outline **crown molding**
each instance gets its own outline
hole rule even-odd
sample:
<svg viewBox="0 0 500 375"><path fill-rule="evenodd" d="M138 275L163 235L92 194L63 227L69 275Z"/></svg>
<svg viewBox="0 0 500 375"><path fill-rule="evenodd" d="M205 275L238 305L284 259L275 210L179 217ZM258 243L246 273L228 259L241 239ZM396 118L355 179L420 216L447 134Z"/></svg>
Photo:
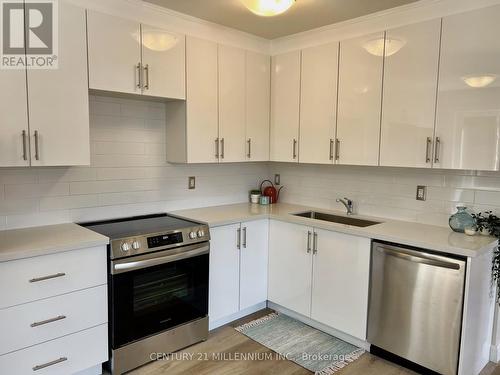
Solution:
<svg viewBox="0 0 500 375"><path fill-rule="evenodd" d="M500 0L420 0L420 1L378 12L326 26L295 34L275 39L271 41L271 54L274 55L314 46L347 39L359 36L382 31L397 27L425 21L477 9L500 4Z"/></svg>
<svg viewBox="0 0 500 375"><path fill-rule="evenodd" d="M85 8L136 21L172 31L213 41L222 44L234 46L261 53L270 54L270 48L271 44L270 40L263 38L228 27L204 20L181 13L153 4L138 0L66 0Z"/></svg>

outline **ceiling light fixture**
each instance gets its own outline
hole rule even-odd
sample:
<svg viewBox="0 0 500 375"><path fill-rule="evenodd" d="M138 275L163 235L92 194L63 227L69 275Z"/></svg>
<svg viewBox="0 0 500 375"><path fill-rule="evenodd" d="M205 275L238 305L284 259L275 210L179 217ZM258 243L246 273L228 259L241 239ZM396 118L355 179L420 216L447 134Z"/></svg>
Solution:
<svg viewBox="0 0 500 375"><path fill-rule="evenodd" d="M294 4L296 0L241 0L242 3L252 12L257 15L266 17L275 16L281 14L285 12Z"/></svg>
<svg viewBox="0 0 500 375"><path fill-rule="evenodd" d="M142 45L152 51L161 52L166 51L174 47L178 42L178 37L162 30L148 30L142 32ZM141 43L141 38L140 33L133 33L132 35L135 40L139 43Z"/></svg>
<svg viewBox="0 0 500 375"><path fill-rule="evenodd" d="M369 53L375 56L384 56L384 38L376 38L367 41L363 44L363 48ZM385 56L387 57L393 55L399 51L406 43L406 41L400 39L392 38L385 38Z"/></svg>
<svg viewBox="0 0 500 375"><path fill-rule="evenodd" d="M493 74L487 74L483 75L470 75L462 77L462 79L469 87L476 88L483 88L488 86L491 84L496 80L497 76Z"/></svg>

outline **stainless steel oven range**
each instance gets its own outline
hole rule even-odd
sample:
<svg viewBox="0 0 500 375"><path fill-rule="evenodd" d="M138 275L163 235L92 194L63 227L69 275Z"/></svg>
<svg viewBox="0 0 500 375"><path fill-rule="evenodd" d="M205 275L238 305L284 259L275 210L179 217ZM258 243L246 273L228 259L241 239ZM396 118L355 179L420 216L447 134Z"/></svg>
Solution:
<svg viewBox="0 0 500 375"><path fill-rule="evenodd" d="M209 227L205 225L162 214L82 224L88 228L109 237L111 242L108 247L109 261L108 291L109 325L110 369L113 374L122 374L155 359L157 353L170 353L208 338L208 329Z"/></svg>

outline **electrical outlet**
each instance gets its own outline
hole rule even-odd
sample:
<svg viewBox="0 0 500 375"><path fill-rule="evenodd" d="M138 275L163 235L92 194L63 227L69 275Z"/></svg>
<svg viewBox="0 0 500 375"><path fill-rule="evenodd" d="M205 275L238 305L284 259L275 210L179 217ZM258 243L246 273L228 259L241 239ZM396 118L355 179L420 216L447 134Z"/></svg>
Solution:
<svg viewBox="0 0 500 375"><path fill-rule="evenodd" d="M425 201L426 199L426 186L419 186L421 185L417 186L416 199L416 200Z"/></svg>
<svg viewBox="0 0 500 375"><path fill-rule="evenodd" d="M190 176L188 180L188 189L195 189L196 185L196 178L194 176Z"/></svg>
<svg viewBox="0 0 500 375"><path fill-rule="evenodd" d="M275 174L274 181L275 185L280 185L280 174Z"/></svg>

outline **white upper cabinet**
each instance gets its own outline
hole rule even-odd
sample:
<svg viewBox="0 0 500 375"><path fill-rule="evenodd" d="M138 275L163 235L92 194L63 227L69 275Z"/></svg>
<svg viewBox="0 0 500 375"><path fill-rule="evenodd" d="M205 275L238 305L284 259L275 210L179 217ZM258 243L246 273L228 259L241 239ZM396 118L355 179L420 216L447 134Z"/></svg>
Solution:
<svg viewBox="0 0 500 375"><path fill-rule="evenodd" d="M185 99L185 36L160 29L155 27L141 24L142 50L142 57L144 88L143 93L150 96L177 99Z"/></svg>
<svg viewBox="0 0 500 375"><path fill-rule="evenodd" d="M449 169L499 170L500 124L500 5L476 11L445 17L443 23L436 129L435 133L436 139L434 162L434 167Z"/></svg>
<svg viewBox="0 0 500 375"><path fill-rule="evenodd" d="M434 134L435 109L439 58L439 46L441 26L441 20L437 19L387 31L384 68L383 101L381 133L380 165L385 166L410 167L418 167L423 168L432 166L432 141Z"/></svg>
<svg viewBox="0 0 500 375"><path fill-rule="evenodd" d="M150 96L177 99L185 99L185 37L180 34L170 32L153 26L143 25L137 22L89 10L87 14L88 34L89 88L99 90L135 94L142 94Z"/></svg>
<svg viewBox="0 0 500 375"><path fill-rule="evenodd" d="M383 57L384 51L384 33L378 33L340 42L338 110L337 133L338 150L337 148L338 164L363 165L378 165L382 84Z"/></svg>
<svg viewBox="0 0 500 375"><path fill-rule="evenodd" d="M298 162L299 148L298 140L299 134L300 80L301 51L295 51L289 53L273 56L272 60L271 107L271 126L270 149L272 161L293 162Z"/></svg>
<svg viewBox="0 0 500 375"><path fill-rule="evenodd" d="M26 74L25 70L0 70L0 85L3 89L0 92L0 167L23 166L28 166L30 162L29 147L29 134L27 108L26 79Z"/></svg>
<svg viewBox="0 0 500 375"><path fill-rule="evenodd" d="M269 161L270 104L270 57L262 54L246 51L246 157L248 161Z"/></svg>
<svg viewBox="0 0 500 375"><path fill-rule="evenodd" d="M142 74L141 61L140 23L93 11L87 10L89 81L89 85L91 89L137 94L141 94L141 86L139 81Z"/></svg>
<svg viewBox="0 0 500 375"><path fill-rule="evenodd" d="M51 70L28 69L27 73L28 83L28 97L29 119L31 135L31 166L90 165L89 118L85 10L62 0L59 4L59 41L58 68Z"/></svg>
<svg viewBox="0 0 500 375"><path fill-rule="evenodd" d="M332 164L334 160L334 143L336 119L337 85L339 43L333 43L316 47L309 48L302 51L300 118L300 153L299 157L300 163Z"/></svg>
<svg viewBox="0 0 500 375"><path fill-rule="evenodd" d="M245 96L245 76L246 78L245 63L246 57L243 49L220 45L218 46L218 56L219 72L218 76L219 92L219 127L220 149L220 162L241 162L246 160L245 147L245 107L246 103Z"/></svg>
<svg viewBox="0 0 500 375"><path fill-rule="evenodd" d="M216 43L192 37L187 37L186 44L186 63L187 85L186 116L185 120L187 125L187 162L192 163L218 162L219 158L218 129L218 80L217 53L218 47Z"/></svg>

